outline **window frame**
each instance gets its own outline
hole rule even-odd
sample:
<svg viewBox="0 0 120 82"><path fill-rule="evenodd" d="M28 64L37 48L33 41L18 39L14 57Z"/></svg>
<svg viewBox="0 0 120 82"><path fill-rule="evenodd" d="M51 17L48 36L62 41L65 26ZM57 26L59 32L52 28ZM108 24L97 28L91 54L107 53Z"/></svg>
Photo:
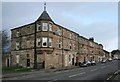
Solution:
<svg viewBox="0 0 120 82"><path fill-rule="evenodd" d="M58 48L61 49L62 47L62 39L63 38L59 37L58 42Z"/></svg>
<svg viewBox="0 0 120 82"><path fill-rule="evenodd" d="M57 31L58 33L58 35L61 35L61 28L59 26Z"/></svg>
<svg viewBox="0 0 120 82"><path fill-rule="evenodd" d="M52 38L49 38L49 47L52 47ZM51 44L51 45L50 46L50 44Z"/></svg>
<svg viewBox="0 0 120 82"><path fill-rule="evenodd" d="M20 46L20 43L18 42L16 42L16 50L19 50Z"/></svg>
<svg viewBox="0 0 120 82"><path fill-rule="evenodd" d="M44 22L43 24L42 22L42 31L48 31L48 23ZM47 27L46 29L44 28Z"/></svg>
<svg viewBox="0 0 120 82"><path fill-rule="evenodd" d="M20 33L18 30L16 33L16 37L19 37Z"/></svg>
<svg viewBox="0 0 120 82"><path fill-rule="evenodd" d="M52 32L53 31L52 26L51 22L50 24L49 22L49 31Z"/></svg>
<svg viewBox="0 0 120 82"><path fill-rule="evenodd" d="M41 24L38 24L37 31L41 31L41 26L42 28Z"/></svg>
<svg viewBox="0 0 120 82"><path fill-rule="evenodd" d="M40 47L41 47L41 38L37 38L37 46Z"/></svg>
<svg viewBox="0 0 120 82"><path fill-rule="evenodd" d="M42 37L42 47L47 47L48 45L48 38L46 37ZM44 42L46 42L46 46L44 46ZM44 40L45 39L47 40Z"/></svg>
<svg viewBox="0 0 120 82"><path fill-rule="evenodd" d="M20 55L16 55L16 63L19 64L20 60Z"/></svg>

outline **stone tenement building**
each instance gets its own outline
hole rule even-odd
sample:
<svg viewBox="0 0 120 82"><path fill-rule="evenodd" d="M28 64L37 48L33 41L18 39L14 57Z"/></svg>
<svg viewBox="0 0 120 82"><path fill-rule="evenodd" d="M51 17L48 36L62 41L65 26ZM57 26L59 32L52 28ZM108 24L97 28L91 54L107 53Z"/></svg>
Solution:
<svg viewBox="0 0 120 82"><path fill-rule="evenodd" d="M12 62L12 66L17 65L19 65L25 67L29 67L34 68L32 67L39 68L46 68L44 69L55 68L64 67L74 65L79 62L82 61L82 62L88 60L95 60L96 62L100 60L98 59L103 56L103 47L102 45L95 42L93 38L88 39L66 28L55 23L54 22L50 17L47 12L45 8L44 9L44 10L40 17L33 23L22 26L17 28L11 29L11 40L12 45L11 54Z"/></svg>

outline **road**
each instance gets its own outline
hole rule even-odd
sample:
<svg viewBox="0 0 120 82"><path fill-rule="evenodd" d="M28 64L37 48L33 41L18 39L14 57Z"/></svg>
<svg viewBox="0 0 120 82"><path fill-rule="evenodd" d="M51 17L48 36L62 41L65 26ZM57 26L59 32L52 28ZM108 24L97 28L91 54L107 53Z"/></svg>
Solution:
<svg viewBox="0 0 120 82"><path fill-rule="evenodd" d="M60 71L49 73L42 74L38 72L39 73L33 74L25 75L17 77L17 76L12 78L8 78L5 80L47 80L48 82L52 82L60 80L106 80L109 76L110 75L117 71L118 69L118 65L119 65L118 62L119 60L113 60L113 61L100 64L94 65L96 66L85 67L81 67L73 69L68 70Z"/></svg>

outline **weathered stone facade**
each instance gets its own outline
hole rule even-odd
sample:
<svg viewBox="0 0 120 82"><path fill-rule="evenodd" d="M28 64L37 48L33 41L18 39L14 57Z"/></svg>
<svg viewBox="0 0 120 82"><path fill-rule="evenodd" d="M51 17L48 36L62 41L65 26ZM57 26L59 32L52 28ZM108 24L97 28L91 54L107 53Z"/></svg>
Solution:
<svg viewBox="0 0 120 82"><path fill-rule="evenodd" d="M37 67L40 68L46 68L44 69L52 68L56 68L69 66L74 65L80 61L93 60L99 61L98 60L99 56L102 55L103 55L103 46L80 35L74 32L59 25L53 22L45 10L43 12L39 18L38 20L33 23L26 25L25 25L21 27L15 28L11 30L12 34L11 36L12 42L11 56L12 58L12 65L14 65L18 64L21 66L25 67L29 67L33 68L35 64L35 60L37 63ZM36 61L35 59L36 56Z"/></svg>

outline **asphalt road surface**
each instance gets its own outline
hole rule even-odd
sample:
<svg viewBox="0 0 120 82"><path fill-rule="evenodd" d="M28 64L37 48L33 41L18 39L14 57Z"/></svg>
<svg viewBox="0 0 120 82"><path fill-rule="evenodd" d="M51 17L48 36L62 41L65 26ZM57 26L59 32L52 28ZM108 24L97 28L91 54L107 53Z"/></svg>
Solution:
<svg viewBox="0 0 120 82"><path fill-rule="evenodd" d="M81 67L73 69L68 70L60 71L49 73L42 74L38 72L38 73L28 75L18 76L20 77L15 76L17 77L8 78L5 80L47 80L49 82L53 82L61 80L106 80L109 76L110 75L117 71L118 70L118 66L119 65L120 68L120 64L118 64L118 63L119 60L112 60L114 61L104 63L98 64L94 66L86 67Z"/></svg>

